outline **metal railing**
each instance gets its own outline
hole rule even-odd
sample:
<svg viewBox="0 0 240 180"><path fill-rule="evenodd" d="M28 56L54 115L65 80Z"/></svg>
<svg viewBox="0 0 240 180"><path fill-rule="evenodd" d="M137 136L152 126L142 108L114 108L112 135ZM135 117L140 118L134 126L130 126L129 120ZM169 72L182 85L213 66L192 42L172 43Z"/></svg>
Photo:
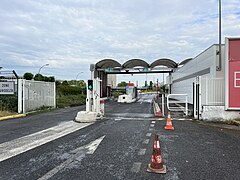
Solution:
<svg viewBox="0 0 240 180"><path fill-rule="evenodd" d="M187 94L169 94L167 97L167 108L171 111L183 111L187 117L188 113L188 101ZM172 105L173 103L174 105L174 106Z"/></svg>

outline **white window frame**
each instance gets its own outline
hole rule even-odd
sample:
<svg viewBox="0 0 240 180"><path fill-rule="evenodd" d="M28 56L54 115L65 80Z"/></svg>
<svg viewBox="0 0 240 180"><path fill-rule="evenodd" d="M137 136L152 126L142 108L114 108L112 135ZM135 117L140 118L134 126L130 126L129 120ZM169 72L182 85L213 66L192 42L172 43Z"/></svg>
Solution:
<svg viewBox="0 0 240 180"><path fill-rule="evenodd" d="M240 75L240 71L235 71L234 74L234 88L240 88L240 85L237 85L238 80L240 82L240 78L237 78L237 75ZM239 83L239 84L240 84L240 83Z"/></svg>

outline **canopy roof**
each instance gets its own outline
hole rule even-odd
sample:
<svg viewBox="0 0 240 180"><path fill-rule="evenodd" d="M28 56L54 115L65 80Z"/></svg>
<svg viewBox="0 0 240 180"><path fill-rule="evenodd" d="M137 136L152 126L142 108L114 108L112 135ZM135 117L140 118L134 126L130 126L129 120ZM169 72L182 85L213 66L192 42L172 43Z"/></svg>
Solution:
<svg viewBox="0 0 240 180"><path fill-rule="evenodd" d="M122 65L123 70L124 69L129 68L133 68L139 66L147 68L149 67L149 64L143 60L139 59L132 59L130 60L129 60Z"/></svg>
<svg viewBox="0 0 240 180"><path fill-rule="evenodd" d="M192 58L190 58L183 60L180 64L179 62L179 66L182 65L184 65L188 62L192 60Z"/></svg>
<svg viewBox="0 0 240 180"><path fill-rule="evenodd" d="M95 67L96 65L96 68L106 69L107 68L121 67L121 64L115 60L111 59L104 59L96 63Z"/></svg>
<svg viewBox="0 0 240 180"><path fill-rule="evenodd" d="M127 61L121 65L120 63L115 60L111 59L104 59L100 61L95 64L96 69L100 69L115 68L117 67L121 69L124 69L137 67L152 68L159 66L164 66L170 68L176 68L178 67L178 63L170 59L166 58L161 58L163 59L158 59L153 62L154 63L149 64L145 61L141 59L131 59ZM181 62L179 65L183 65L192 59L190 58Z"/></svg>
<svg viewBox="0 0 240 180"><path fill-rule="evenodd" d="M169 68L177 68L178 64L174 61L170 59L164 58L156 60L150 65L150 68L153 68L157 66L165 66Z"/></svg>

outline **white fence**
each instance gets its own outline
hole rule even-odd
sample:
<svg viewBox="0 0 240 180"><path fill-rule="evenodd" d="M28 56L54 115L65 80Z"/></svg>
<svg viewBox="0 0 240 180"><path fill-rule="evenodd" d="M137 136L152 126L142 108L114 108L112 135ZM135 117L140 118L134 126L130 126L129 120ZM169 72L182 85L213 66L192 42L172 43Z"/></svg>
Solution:
<svg viewBox="0 0 240 180"><path fill-rule="evenodd" d="M224 99L225 93L224 88L224 78L217 78L203 77L205 78L201 78L200 86L201 88L201 105L212 106L224 106Z"/></svg>
<svg viewBox="0 0 240 180"><path fill-rule="evenodd" d="M47 82L28 80L20 79L18 85L18 112L20 113L24 113L36 110L37 109L45 106L46 107L56 107L56 91L55 82Z"/></svg>

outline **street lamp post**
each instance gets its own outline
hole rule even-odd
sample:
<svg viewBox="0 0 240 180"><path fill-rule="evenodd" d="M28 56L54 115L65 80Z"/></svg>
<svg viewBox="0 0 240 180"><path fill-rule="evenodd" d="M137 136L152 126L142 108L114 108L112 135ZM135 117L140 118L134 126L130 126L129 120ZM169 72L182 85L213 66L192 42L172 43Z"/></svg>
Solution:
<svg viewBox="0 0 240 180"><path fill-rule="evenodd" d="M49 64L46 64L42 66L39 68L38 74L40 74L41 69L46 66L49 66Z"/></svg>
<svg viewBox="0 0 240 180"><path fill-rule="evenodd" d="M222 62L221 61L222 57L221 46L221 15L222 17L221 12L221 0L219 0L219 64L217 70L220 71L221 71L222 67Z"/></svg>
<svg viewBox="0 0 240 180"><path fill-rule="evenodd" d="M83 73L84 72L79 72L76 77L76 87L77 85L77 79L79 75Z"/></svg>

